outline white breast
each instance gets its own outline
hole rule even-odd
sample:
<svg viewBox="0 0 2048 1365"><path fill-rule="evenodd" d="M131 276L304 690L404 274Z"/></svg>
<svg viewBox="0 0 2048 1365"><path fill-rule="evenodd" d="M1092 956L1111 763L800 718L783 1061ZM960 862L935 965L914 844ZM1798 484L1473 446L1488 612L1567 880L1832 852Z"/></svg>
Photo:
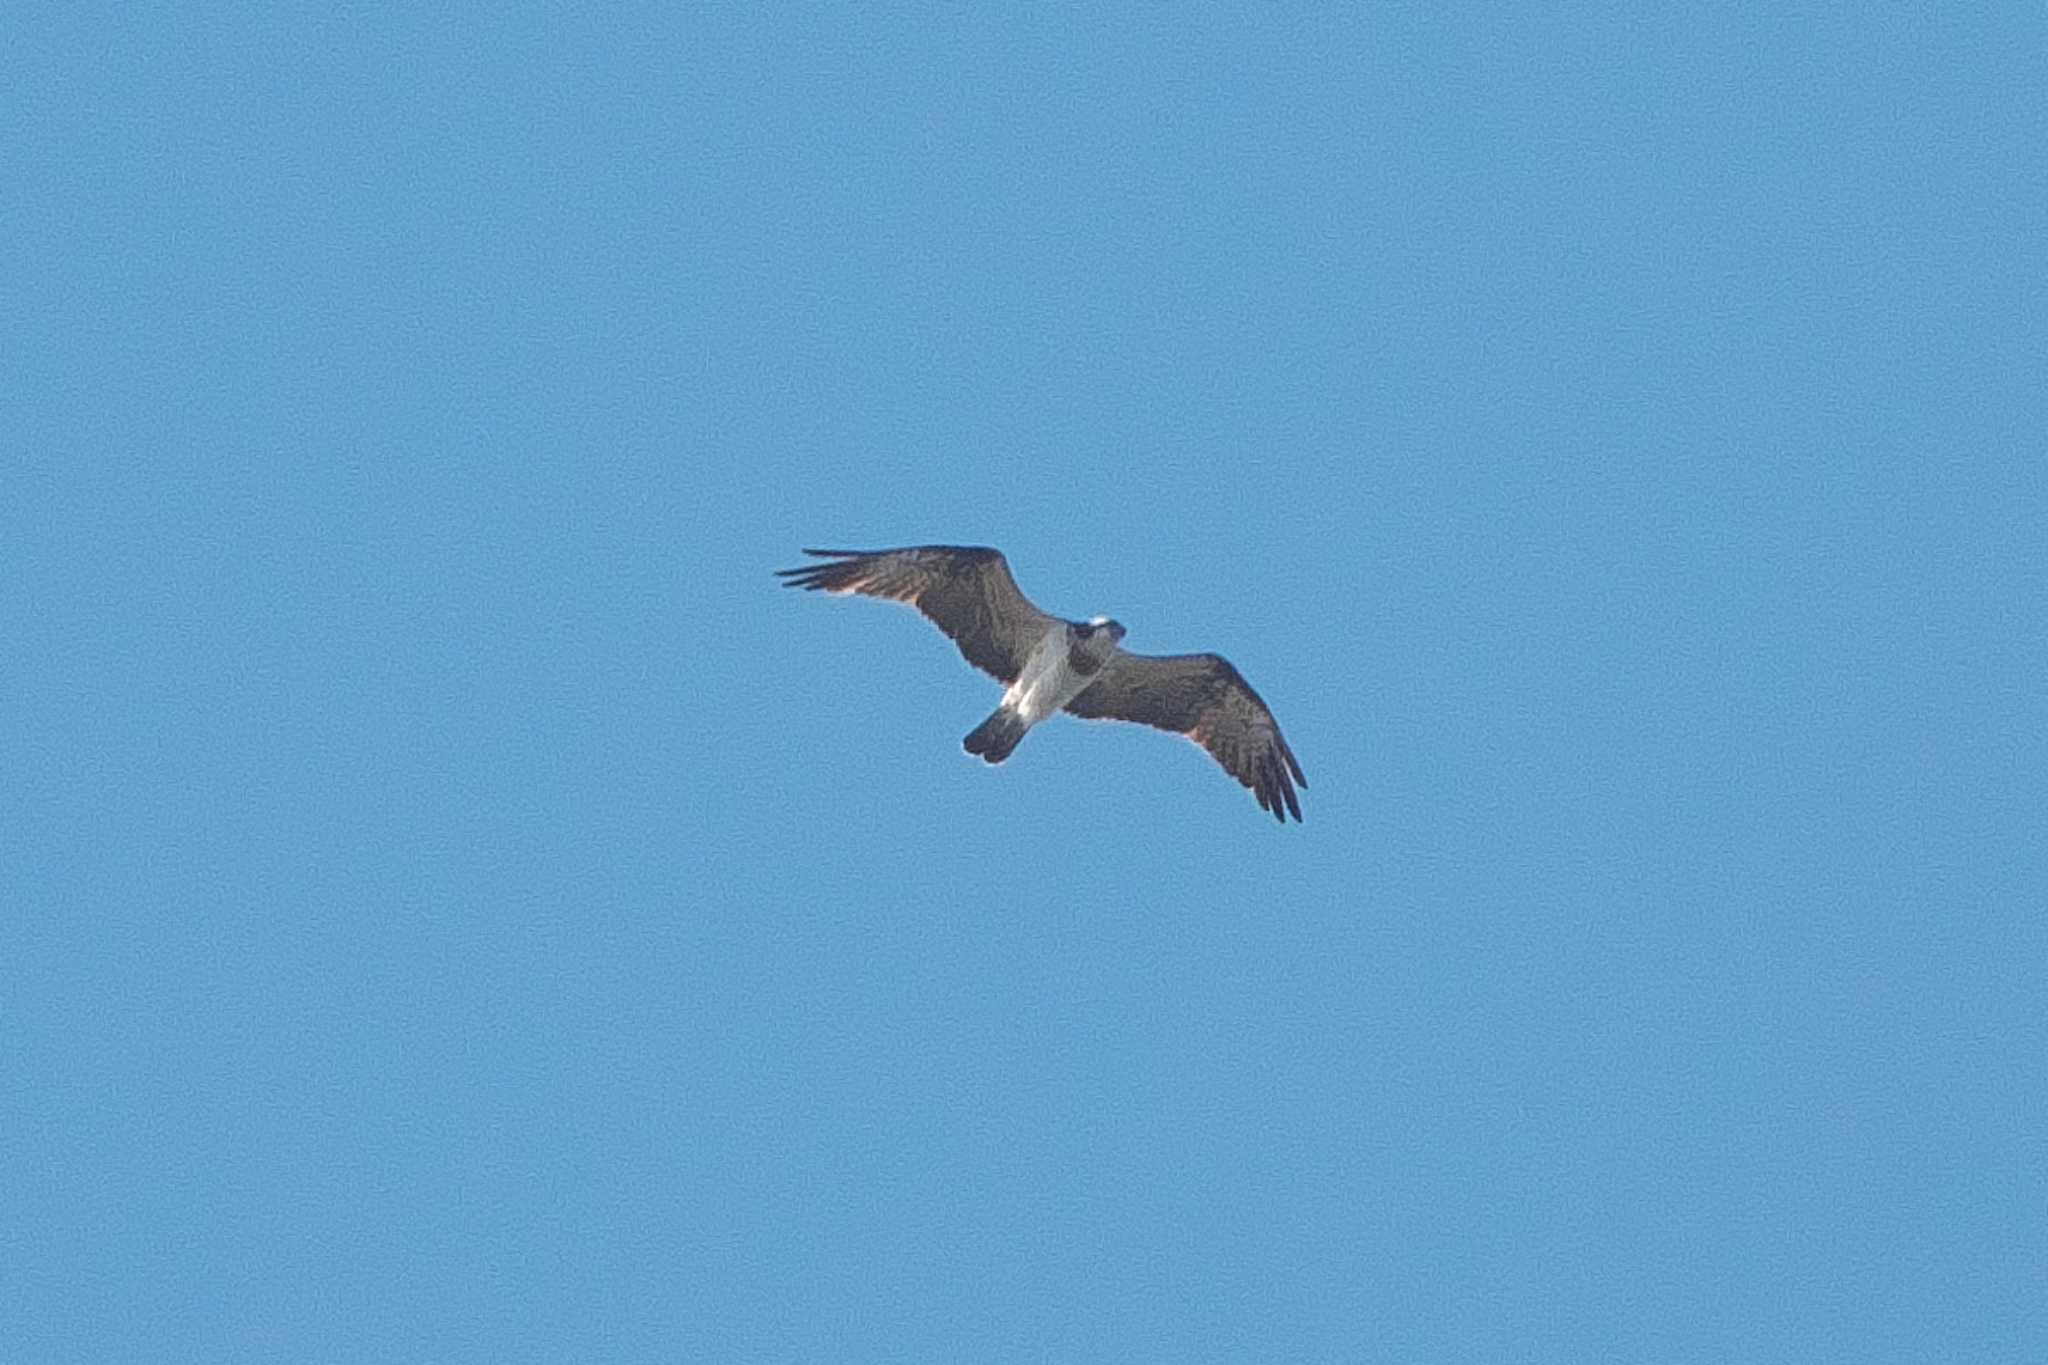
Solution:
<svg viewBox="0 0 2048 1365"><path fill-rule="evenodd" d="M1067 662L1068 640L1064 624L1054 624L1044 635L1029 657L1017 680L1006 693L1002 704L1017 713L1026 724L1034 724L1056 711L1081 690L1092 679L1072 671Z"/></svg>

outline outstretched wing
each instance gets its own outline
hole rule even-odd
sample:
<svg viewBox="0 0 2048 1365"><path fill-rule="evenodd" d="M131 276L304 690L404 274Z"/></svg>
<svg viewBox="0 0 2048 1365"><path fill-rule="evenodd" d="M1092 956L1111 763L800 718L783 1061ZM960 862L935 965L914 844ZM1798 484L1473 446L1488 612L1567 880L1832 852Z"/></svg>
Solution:
<svg viewBox="0 0 2048 1365"><path fill-rule="evenodd" d="M1132 721L1184 735L1206 749L1224 769L1252 791L1260 804L1284 824L1289 814L1302 819L1294 785L1307 786L1302 770L1265 703L1229 662L1216 654L1154 656L1119 652L1113 654L1094 683L1066 704L1066 711L1084 718Z"/></svg>
<svg viewBox="0 0 2048 1365"><path fill-rule="evenodd" d="M838 594L853 593L912 604L953 640L970 663L1007 684L1016 680L1032 650L1056 619L1037 609L1018 589L1001 552L985 547L925 546L880 551L804 550L806 554L833 561L778 571L787 586Z"/></svg>

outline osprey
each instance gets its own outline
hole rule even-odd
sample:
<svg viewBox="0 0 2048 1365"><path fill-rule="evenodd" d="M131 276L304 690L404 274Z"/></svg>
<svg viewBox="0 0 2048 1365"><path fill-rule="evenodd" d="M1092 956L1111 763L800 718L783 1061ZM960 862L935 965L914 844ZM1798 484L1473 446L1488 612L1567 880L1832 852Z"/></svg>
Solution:
<svg viewBox="0 0 2048 1365"><path fill-rule="evenodd" d="M1105 616L1077 623L1043 613L1020 592L1001 553L984 547L925 546L878 551L803 550L829 562L778 571L786 586L899 601L914 606L954 641L969 662L1009 687L995 711L963 740L966 751L996 765L1006 759L1033 726L1060 709L1084 718L1130 721L1181 734L1204 748L1284 825L1288 815L1302 819L1294 784L1307 787L1301 768L1262 699L1227 660L1215 654L1156 656L1126 652L1118 646L1127 631Z"/></svg>

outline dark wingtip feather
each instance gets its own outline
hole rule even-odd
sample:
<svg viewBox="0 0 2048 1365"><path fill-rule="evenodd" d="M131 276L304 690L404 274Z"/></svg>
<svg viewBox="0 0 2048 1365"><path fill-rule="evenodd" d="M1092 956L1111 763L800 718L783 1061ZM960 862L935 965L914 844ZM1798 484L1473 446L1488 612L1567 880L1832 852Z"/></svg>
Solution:
<svg viewBox="0 0 2048 1365"><path fill-rule="evenodd" d="M1275 748L1268 748L1255 759L1249 771L1238 775L1245 786L1250 790L1261 809L1272 813L1279 823L1286 824L1290 816L1298 822L1303 820L1299 801L1280 753Z"/></svg>
<svg viewBox="0 0 2048 1365"><path fill-rule="evenodd" d="M855 551L820 550L806 548L802 552L831 561L774 571L777 576L785 579L784 586L812 590L833 590L843 587L848 576L859 573L856 561L870 557L869 552Z"/></svg>
<svg viewBox="0 0 2048 1365"><path fill-rule="evenodd" d="M807 566L802 568L776 571L778 577L783 578L782 586L791 588L814 589L827 585L824 576L833 566Z"/></svg>
<svg viewBox="0 0 2048 1365"><path fill-rule="evenodd" d="M786 580L784 586L812 590L823 589L829 591L842 586L843 580L835 579L834 575L855 569L855 562L884 552L803 548L802 552L831 562L801 566L774 571L775 575Z"/></svg>
<svg viewBox="0 0 2048 1365"><path fill-rule="evenodd" d="M1289 778L1288 770L1283 765L1282 750L1269 749L1262 757L1259 764L1258 783L1262 804L1272 811L1283 825L1290 814L1298 823L1302 818L1298 798Z"/></svg>

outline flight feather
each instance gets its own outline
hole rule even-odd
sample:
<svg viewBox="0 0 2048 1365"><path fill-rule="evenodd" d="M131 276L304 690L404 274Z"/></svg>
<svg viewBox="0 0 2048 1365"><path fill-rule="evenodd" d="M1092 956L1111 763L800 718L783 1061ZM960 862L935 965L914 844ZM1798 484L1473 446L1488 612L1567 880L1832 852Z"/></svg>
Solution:
<svg viewBox="0 0 2048 1365"><path fill-rule="evenodd" d="M1295 786L1307 787L1302 770L1266 704L1230 663L1214 653L1155 656L1118 651L1092 685L1065 704L1067 712L1084 718L1124 720L1182 734L1204 748L1223 768L1253 792L1261 807L1284 823L1289 815L1302 819Z"/></svg>
<svg viewBox="0 0 2048 1365"><path fill-rule="evenodd" d="M778 571L787 586L838 594L859 594L912 605L954 641L970 664L1007 684L1015 682L1031 652L1055 619L1037 608L1019 590L1001 552L986 547L922 546L880 551L804 550L805 554L831 561Z"/></svg>

